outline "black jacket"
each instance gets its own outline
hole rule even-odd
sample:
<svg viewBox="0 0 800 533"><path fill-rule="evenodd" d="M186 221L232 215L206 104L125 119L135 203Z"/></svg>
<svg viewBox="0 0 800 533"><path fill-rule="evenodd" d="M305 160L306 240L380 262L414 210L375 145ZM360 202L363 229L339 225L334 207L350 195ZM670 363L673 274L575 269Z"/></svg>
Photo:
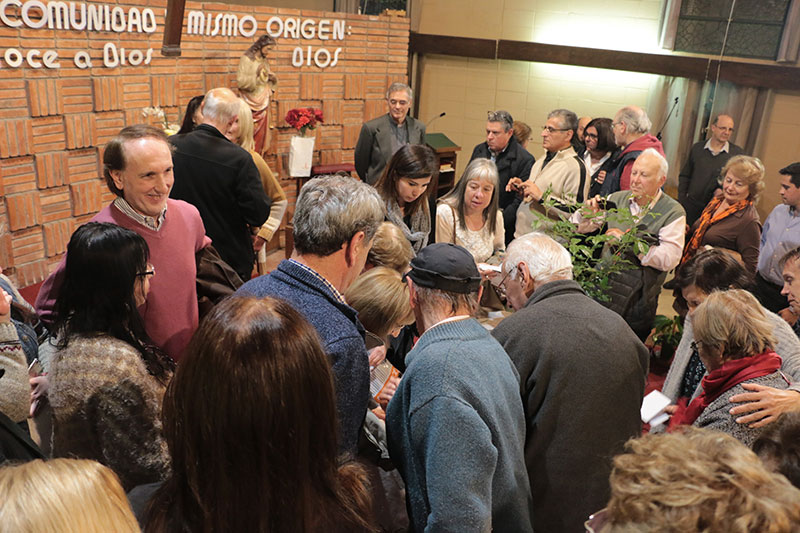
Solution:
<svg viewBox="0 0 800 533"><path fill-rule="evenodd" d="M515 192L506 192L505 188L511 177L518 177L523 181L527 181L530 175L531 169L535 161L534 157L524 148L520 145L512 135L506 150L498 154L496 161L499 177L499 205L502 210L514 203L519 204L519 198ZM480 157L490 159L491 155L487 143L483 142L474 148L470 161Z"/></svg>
<svg viewBox="0 0 800 533"><path fill-rule="evenodd" d="M190 133L172 136L169 141L176 147L173 156L175 181L170 197L186 201L198 208L207 233L221 257L246 281L250 278L254 262L254 254L249 226L260 227L269 216L270 202L264 191L258 171L249 153L229 140L213 126L202 124Z"/></svg>

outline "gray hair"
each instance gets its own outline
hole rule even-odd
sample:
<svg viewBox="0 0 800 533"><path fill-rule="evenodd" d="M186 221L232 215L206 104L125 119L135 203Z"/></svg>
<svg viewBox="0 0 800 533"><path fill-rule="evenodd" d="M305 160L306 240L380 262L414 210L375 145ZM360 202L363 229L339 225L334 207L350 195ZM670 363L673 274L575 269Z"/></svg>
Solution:
<svg viewBox="0 0 800 533"><path fill-rule="evenodd" d="M212 89L205 95L202 105L202 112L204 117L214 122L226 122L239 115L239 98L228 88L221 87Z"/></svg>
<svg viewBox="0 0 800 533"><path fill-rule="evenodd" d="M638 157L641 157L647 155L656 157L659 163L659 176L668 176L668 163L665 157L661 155L658 151L651 147L644 150Z"/></svg>
<svg viewBox="0 0 800 533"><path fill-rule="evenodd" d="M556 117L560 120L562 129L570 129L576 132L578 125L578 118L575 113L567 109L556 109L547 114L548 119Z"/></svg>
<svg viewBox="0 0 800 533"><path fill-rule="evenodd" d="M540 232L534 232L522 236L512 241L508 247L504 262L510 279L517 279L517 269L511 270L521 262L525 262L529 268L530 274L535 282L540 283L573 278L573 271L572 262L569 252L560 244L548 236Z"/></svg>
<svg viewBox="0 0 800 533"><path fill-rule="evenodd" d="M432 288L422 287L415 284L414 287L417 294L417 303L420 307L420 312L424 318L426 323L431 324L437 322L442 319L441 313L444 312L449 316L453 316L457 314L460 309L468 309L470 315L474 315L478 309L478 292L476 291L468 294L454 293Z"/></svg>
<svg viewBox="0 0 800 533"><path fill-rule="evenodd" d="M384 219L384 207L380 197L374 188L349 176L333 176L316 177L303 186L297 199L293 222L294 245L299 254L310 254L324 257L336 252L358 232L363 230L367 241L371 241Z"/></svg>
<svg viewBox="0 0 800 533"><path fill-rule="evenodd" d="M502 124L505 132L507 132L513 128L514 121L510 113L504 110L499 110L495 111L491 111L488 113L487 122L498 122Z"/></svg>
<svg viewBox="0 0 800 533"><path fill-rule="evenodd" d="M387 100L389 99L391 94L395 92L401 91L405 91L407 93L409 101L413 101L413 91L410 86L404 83L396 82L391 84L387 90L386 95Z"/></svg>
<svg viewBox="0 0 800 533"><path fill-rule="evenodd" d="M639 107L635 106L626 106L619 110L617 114L618 120L626 125L626 131L629 133L635 133L646 134L652 126L651 122L645 111Z"/></svg>

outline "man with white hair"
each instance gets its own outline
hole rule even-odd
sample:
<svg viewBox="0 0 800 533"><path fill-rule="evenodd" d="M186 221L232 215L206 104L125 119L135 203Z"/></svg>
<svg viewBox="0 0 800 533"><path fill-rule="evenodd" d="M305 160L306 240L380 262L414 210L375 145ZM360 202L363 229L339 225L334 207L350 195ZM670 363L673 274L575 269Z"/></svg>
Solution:
<svg viewBox="0 0 800 533"><path fill-rule="evenodd" d="M515 313L502 321L492 332L508 354L519 372L522 398L526 413L525 459L533 498L533 523L535 531L579 531L589 515L605 505L610 495L608 480L612 457L621 452L624 441L641 433L639 414L650 355L622 318L591 299L572 278L571 258L565 248L543 233L531 233L516 239L510 244L502 266L504 277L501 284Z"/></svg>
<svg viewBox="0 0 800 533"><path fill-rule="evenodd" d="M270 202L264 191L257 168L248 152L225 137L225 133L238 120L239 100L231 90L226 88L216 88L208 92L203 101L202 108L203 122L189 133L170 137L170 142L175 148L173 156L175 181L170 197L188 202L195 206L200 213L207 233L220 255L239 275L243 281L249 280L254 266L255 254L254 246L263 246L264 241L254 237L269 215Z"/></svg>
<svg viewBox="0 0 800 533"><path fill-rule="evenodd" d="M608 196L605 205L612 205L620 209L628 209L635 222L635 227L618 217L609 217L605 222L607 235L619 238L628 231L634 230L653 243L646 253L639 253L630 258L638 267L618 273L611 278L610 301L606 305L624 318L641 340L645 340L651 331L662 285L667 273L679 264L685 241L685 211L681 205L661 190L666 180L668 164L665 158L653 148L647 148L634 162L631 174L630 189L616 192ZM588 201L585 208L574 213L570 220L578 225L578 231L586 233L599 229L601 217L587 215L599 213L603 199L597 196ZM611 248L607 243L605 253Z"/></svg>
<svg viewBox="0 0 800 533"><path fill-rule="evenodd" d="M617 112L611 126L617 146L622 148L620 154L616 157L612 167L607 173L601 189L600 194L604 196L617 191L630 189L630 182L633 163L640 154L648 148L652 148L664 157L663 147L660 140L648 133L652 125L651 121L644 110L637 106L625 106Z"/></svg>

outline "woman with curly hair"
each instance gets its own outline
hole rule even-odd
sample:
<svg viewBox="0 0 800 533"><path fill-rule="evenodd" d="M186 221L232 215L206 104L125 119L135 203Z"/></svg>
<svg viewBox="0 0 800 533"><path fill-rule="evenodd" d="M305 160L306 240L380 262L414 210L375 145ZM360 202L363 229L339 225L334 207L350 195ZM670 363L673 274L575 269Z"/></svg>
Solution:
<svg viewBox="0 0 800 533"><path fill-rule="evenodd" d="M788 533L797 531L800 520L800 491L792 486L784 477L768 471L754 453L734 438L719 432L687 427L680 432L663 435L647 435L626 443L626 453L616 456L610 478L611 498L605 510L593 516L587 524L587 531L601 533L686 533L715 532L738 533Z"/></svg>

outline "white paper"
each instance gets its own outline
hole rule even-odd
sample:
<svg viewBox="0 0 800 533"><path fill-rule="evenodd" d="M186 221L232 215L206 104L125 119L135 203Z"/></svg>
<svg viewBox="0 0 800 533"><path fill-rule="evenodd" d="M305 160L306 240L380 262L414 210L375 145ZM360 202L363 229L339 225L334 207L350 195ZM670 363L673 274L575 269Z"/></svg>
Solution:
<svg viewBox="0 0 800 533"><path fill-rule="evenodd" d="M658 425L651 422L657 417L662 414L664 414L664 409L672 403L671 399L659 391L655 390L644 397L640 411L642 423L651 423L651 425ZM662 420L659 424L664 422Z"/></svg>

